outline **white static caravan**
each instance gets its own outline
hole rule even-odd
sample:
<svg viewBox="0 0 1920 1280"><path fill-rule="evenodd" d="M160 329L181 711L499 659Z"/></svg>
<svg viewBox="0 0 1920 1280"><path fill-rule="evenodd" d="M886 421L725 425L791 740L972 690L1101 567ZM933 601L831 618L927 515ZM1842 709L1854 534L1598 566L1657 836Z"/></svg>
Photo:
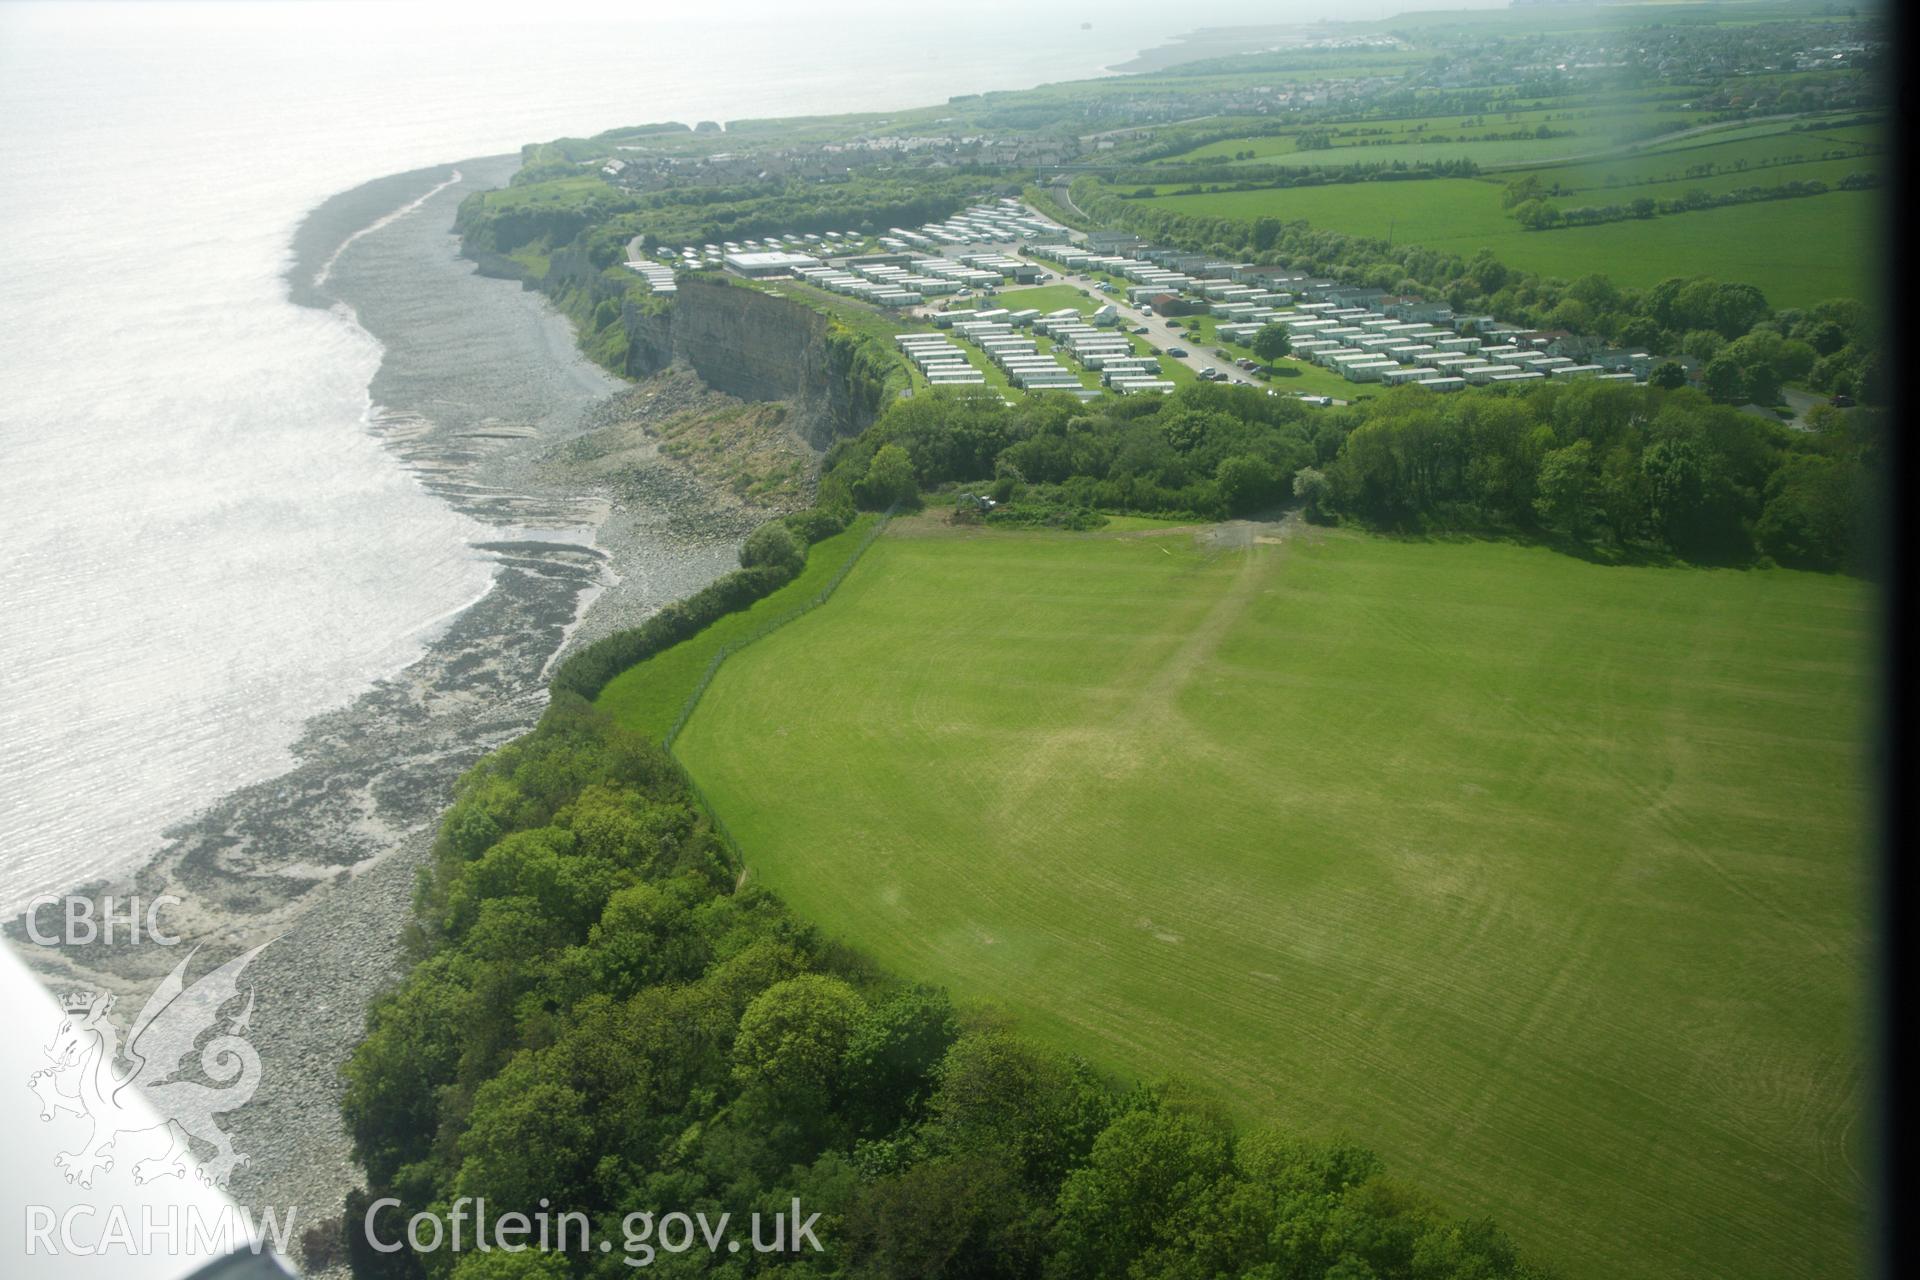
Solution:
<svg viewBox="0 0 1920 1280"><path fill-rule="evenodd" d="M1455 376L1442 376L1423 381L1415 384L1423 388L1436 391L1455 391L1464 389L1467 385L1465 379Z"/></svg>
<svg viewBox="0 0 1920 1280"><path fill-rule="evenodd" d="M1422 382L1438 376L1438 371L1432 368L1415 366L1417 367L1397 368L1383 372L1381 380L1388 385L1398 385Z"/></svg>
<svg viewBox="0 0 1920 1280"><path fill-rule="evenodd" d="M1595 377L1605 372L1602 366L1593 364L1581 365L1575 364L1555 367L1548 371L1553 378L1567 380Z"/></svg>
<svg viewBox="0 0 1920 1280"><path fill-rule="evenodd" d="M1490 381L1494 385L1533 381L1544 381L1547 375L1539 371L1529 371L1495 375Z"/></svg>
<svg viewBox="0 0 1920 1280"><path fill-rule="evenodd" d="M1340 371L1349 381L1360 382L1383 382L1388 374L1403 372L1402 368L1395 362L1388 360L1373 360L1369 361L1349 363L1341 367Z"/></svg>
<svg viewBox="0 0 1920 1280"><path fill-rule="evenodd" d="M1507 364L1488 365L1467 366L1459 371L1462 376L1475 385L1485 385L1496 379L1521 374L1520 366Z"/></svg>
<svg viewBox="0 0 1920 1280"><path fill-rule="evenodd" d="M1394 363L1389 355L1380 351L1372 351L1349 347L1321 353L1321 362L1333 368L1340 369L1359 363L1374 364L1385 362Z"/></svg>

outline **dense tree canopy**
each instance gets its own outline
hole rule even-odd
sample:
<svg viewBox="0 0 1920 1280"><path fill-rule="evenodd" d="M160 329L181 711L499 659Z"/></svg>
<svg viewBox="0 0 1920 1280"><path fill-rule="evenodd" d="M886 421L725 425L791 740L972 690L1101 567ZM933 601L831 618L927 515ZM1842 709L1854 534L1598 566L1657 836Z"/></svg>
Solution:
<svg viewBox="0 0 1920 1280"><path fill-rule="evenodd" d="M1797 567L1862 569L1877 542L1877 467L1881 421L1876 411L1855 410L1813 432L1792 431L1689 390L1588 381L1449 395L1409 387L1342 408L1317 409L1251 388L1196 384L1165 398L1126 396L1084 404L1065 396L1032 396L1010 407L991 391L931 392L895 404L863 435L831 453L823 493L851 490L873 505L873 467L908 468L921 491L1017 475L1022 496L988 518L1015 521L1042 511L1055 523L1074 512L1132 511L1214 518L1259 514L1292 495L1311 501L1313 514L1404 532L1458 531L1536 536L1592 550L1740 564L1764 555Z"/></svg>

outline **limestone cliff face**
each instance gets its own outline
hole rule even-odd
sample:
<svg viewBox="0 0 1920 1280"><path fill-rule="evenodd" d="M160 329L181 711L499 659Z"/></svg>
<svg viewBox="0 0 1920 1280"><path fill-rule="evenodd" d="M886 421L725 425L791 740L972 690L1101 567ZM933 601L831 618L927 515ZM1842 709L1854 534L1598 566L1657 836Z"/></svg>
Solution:
<svg viewBox="0 0 1920 1280"><path fill-rule="evenodd" d="M627 374L633 377L645 377L663 370L674 362L672 309L655 312L644 312L630 303L624 309L622 321L628 337Z"/></svg>
<svg viewBox="0 0 1920 1280"><path fill-rule="evenodd" d="M582 345L593 359L630 377L644 378L677 364L692 369L708 387L748 402L786 401L790 426L818 450L865 429L900 388L905 374L895 354L879 341L854 333L801 303L727 283L683 280L672 300L627 301L577 246L553 253L543 279L526 283L544 293L580 327ZM467 247L483 268L519 269L513 262ZM618 299L617 317L609 304Z"/></svg>
<svg viewBox="0 0 1920 1280"><path fill-rule="evenodd" d="M804 306L768 296L754 289L691 283L682 284L674 302L673 319L675 355L687 361L709 386L745 400L796 399L814 391L823 372L819 367L819 352L827 332L827 320Z"/></svg>
<svg viewBox="0 0 1920 1280"><path fill-rule="evenodd" d="M747 288L690 281L682 283L669 310L652 314L628 304L622 317L628 336L628 373L643 377L677 362L692 368L708 386L746 401L787 401L793 406L792 424L817 448L864 429L885 405L889 392L886 354L870 350L871 341L836 329L832 322L804 305Z"/></svg>

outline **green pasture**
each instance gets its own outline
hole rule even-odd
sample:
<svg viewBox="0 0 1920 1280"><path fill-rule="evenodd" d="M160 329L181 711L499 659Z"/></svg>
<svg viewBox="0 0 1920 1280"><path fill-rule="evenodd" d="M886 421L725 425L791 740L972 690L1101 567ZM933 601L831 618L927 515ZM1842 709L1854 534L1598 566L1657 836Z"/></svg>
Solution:
<svg viewBox="0 0 1920 1280"><path fill-rule="evenodd" d="M1501 186L1484 180L1436 179L1413 182L1378 182L1154 197L1151 203L1188 214L1250 220L1263 216L1303 220L1341 233L1424 245L1469 257L1483 247L1509 266L1566 280L1597 272L1626 287L1647 287L1667 277L1700 275L1757 285L1775 306L1800 306L1834 297L1865 296L1873 276L1873 247L1881 242L1881 192L1864 191L1752 203L1637 220L1537 231L1523 230L1501 206ZM1570 203L1610 203L1622 196L1593 193ZM1791 171L1779 171L1778 179L1752 178L1756 184L1789 180Z"/></svg>
<svg viewBox="0 0 1920 1280"><path fill-rule="evenodd" d="M811 546L803 570L793 581L740 612L725 615L699 633L615 677L600 694L596 704L630 726L657 740L666 735L717 652L762 630L770 622L787 615L817 594L851 557L876 517L864 515L843 531Z"/></svg>
<svg viewBox="0 0 1920 1280"><path fill-rule="evenodd" d="M1535 547L1227 527L1064 534L967 532L930 519L898 521L830 602L727 661L680 739L679 753L742 843L751 873L820 925L895 970L1009 1007L1022 1025L1129 1077L1178 1073L1214 1089L1243 1117L1360 1139L1461 1213L1491 1215L1571 1277L1807 1279L1854 1273L1867 1173L1863 1029L1868 591L1849 579L1787 572L1601 567ZM643 699L616 682L602 702L652 728L674 697Z"/></svg>
<svg viewBox="0 0 1920 1280"><path fill-rule="evenodd" d="M1651 102L1593 107L1548 101L1540 105L1462 115L1377 119L1359 118L1312 126L1282 135L1260 134L1208 143L1174 158L1181 162L1206 161L1245 164L1336 165L1446 159L1468 156L1485 165L1564 157L1608 149L1650 128L1678 132L1705 119L1703 112L1675 110L1672 103ZM1298 132L1331 133L1330 148L1304 151L1297 148ZM1533 129L1543 125L1558 137L1517 139L1495 136Z"/></svg>
<svg viewBox="0 0 1920 1280"><path fill-rule="evenodd" d="M1627 287L1647 287L1667 277L1697 275L1756 285L1775 307L1798 307L1837 297L1872 298L1881 272L1884 194L1873 190L1731 206L1652 219L1532 232L1517 229L1488 243L1499 260L1524 270L1570 278L1596 271Z"/></svg>

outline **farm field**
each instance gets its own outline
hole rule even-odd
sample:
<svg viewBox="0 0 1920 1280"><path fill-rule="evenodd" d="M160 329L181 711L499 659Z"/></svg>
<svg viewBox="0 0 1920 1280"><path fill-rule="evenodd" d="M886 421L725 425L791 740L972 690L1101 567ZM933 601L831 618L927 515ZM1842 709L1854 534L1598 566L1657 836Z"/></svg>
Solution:
<svg viewBox="0 0 1920 1280"><path fill-rule="evenodd" d="M805 567L793 581L741 611L725 615L690 638L621 673L606 685L596 703L624 723L658 741L670 729L718 650L748 638L802 605L820 591L852 556L877 517L868 515L809 548Z"/></svg>
<svg viewBox="0 0 1920 1280"><path fill-rule="evenodd" d="M1250 136L1210 143L1176 157L1176 162L1323 164L1330 165L1449 159L1468 156L1485 165L1554 158L1606 149L1638 129L1680 130L1705 120L1705 113L1660 108L1656 102L1596 111L1557 103L1465 117L1459 115L1401 119L1358 119L1308 127L1294 133ZM1297 150L1297 132L1328 132L1331 147L1307 151ZM1500 137L1543 127L1554 136L1526 138Z"/></svg>
<svg viewBox="0 0 1920 1280"><path fill-rule="evenodd" d="M1501 186L1467 177L1214 192L1188 195L1161 194L1146 202L1178 212L1250 221L1263 216L1289 221L1300 219L1346 234L1386 239L1391 228L1394 243L1411 242L1436 245L1468 238L1483 238L1519 228L1501 207Z"/></svg>
<svg viewBox="0 0 1920 1280"><path fill-rule="evenodd" d="M1871 158L1861 159L1812 160L1798 163L1778 163L1742 171L1724 171L1693 177L1663 177L1641 182L1619 182L1612 186L1601 185L1572 188L1574 195L1553 198L1563 206L1623 204L1643 196L1657 200L1679 198L1695 190L1718 193L1749 187L1775 187L1791 182L1822 182L1835 189L1849 175L1879 172L1881 166ZM1535 171L1548 184L1563 177L1563 171L1549 168Z"/></svg>
<svg viewBox="0 0 1920 1280"><path fill-rule="evenodd" d="M1469 256L1484 247L1509 266L1568 279L1598 271L1626 287L1646 287L1670 276L1700 275L1757 285L1774 306L1802 306L1834 297L1867 295L1870 267L1859 246L1878 242L1880 192L1846 192L1709 209L1649 219L1528 232L1502 210L1500 185L1475 179L1435 179L1411 183L1387 182L1154 197L1151 203L1186 213L1249 220L1263 216L1302 220L1347 234L1416 243ZM1771 181L1787 181L1791 170L1760 170L1780 175Z"/></svg>
<svg viewBox="0 0 1920 1280"><path fill-rule="evenodd" d="M1462 1214L1491 1214L1568 1276L1813 1278L1854 1269L1862 1194L1863 727L1869 597L1858 582L1815 574L1599 567L1541 549L1486 543L1407 543L1336 531L1260 540L1161 527L1078 535L956 531L929 518L895 522L830 602L727 661L680 739L679 754L743 844L752 876L893 970L1009 1006L1025 1027L1132 1077L1178 1073L1217 1089L1242 1116L1361 1140Z"/></svg>
<svg viewBox="0 0 1920 1280"><path fill-rule="evenodd" d="M1838 297L1873 298L1876 286L1872 247L1882 242L1882 192L1860 191L1731 206L1642 221L1621 222L1532 233L1517 229L1488 243L1499 260L1525 270L1570 278L1597 270L1625 287L1647 287L1669 276L1699 275L1756 285L1775 307L1799 307Z"/></svg>
<svg viewBox="0 0 1920 1280"><path fill-rule="evenodd" d="M1818 171L1804 172L1802 168L1849 161L1849 168L1870 171L1884 168L1884 134L1875 129L1874 136L1856 136L1854 129L1814 132L1776 132L1763 137L1710 141L1719 135L1704 135L1670 147L1599 160L1536 167L1543 182L1581 190L1606 191L1609 177L1619 182L1642 183L1670 181L1683 185L1701 180L1698 169L1711 165L1714 177L1738 177L1747 182L1766 183L1819 175ZM1500 174L1502 180L1518 175Z"/></svg>

